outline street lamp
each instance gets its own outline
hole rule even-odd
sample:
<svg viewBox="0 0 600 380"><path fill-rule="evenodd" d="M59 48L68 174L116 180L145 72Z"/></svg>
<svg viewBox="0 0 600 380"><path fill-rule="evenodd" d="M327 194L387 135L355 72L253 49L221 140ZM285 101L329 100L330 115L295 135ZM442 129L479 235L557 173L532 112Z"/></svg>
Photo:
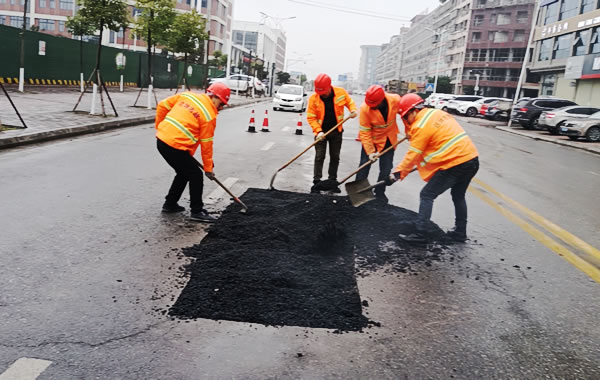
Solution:
<svg viewBox="0 0 600 380"><path fill-rule="evenodd" d="M275 25L276 29L281 29L281 23L284 21L297 18L295 17L297 16L283 17L285 18L271 16L264 12L260 11L259 13L261 14L261 19L260 24L264 26L266 19L271 19Z"/></svg>
<svg viewBox="0 0 600 380"><path fill-rule="evenodd" d="M436 68L433 93L436 93L437 89L437 85L439 72L439 67L440 63L443 44L443 40L446 33L446 29L445 28L443 29L438 33L434 30L430 28L426 27L424 29L432 31L435 35L439 35L439 47Z"/></svg>

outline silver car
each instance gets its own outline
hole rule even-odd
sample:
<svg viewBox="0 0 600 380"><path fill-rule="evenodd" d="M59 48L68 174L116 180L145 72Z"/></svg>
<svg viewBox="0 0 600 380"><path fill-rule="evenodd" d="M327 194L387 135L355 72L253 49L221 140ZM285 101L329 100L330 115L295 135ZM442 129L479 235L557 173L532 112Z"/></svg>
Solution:
<svg viewBox="0 0 600 380"><path fill-rule="evenodd" d="M565 125L560 127L560 134L568 136L569 139L576 140L580 137L585 137L586 140L590 142L600 142L600 112L596 112L587 118L575 121L570 121Z"/></svg>
<svg viewBox="0 0 600 380"><path fill-rule="evenodd" d="M541 128L546 129L552 134L556 135L560 133L560 128L569 122L586 119L596 112L600 111L600 108L585 106L569 106L542 112L537 123Z"/></svg>

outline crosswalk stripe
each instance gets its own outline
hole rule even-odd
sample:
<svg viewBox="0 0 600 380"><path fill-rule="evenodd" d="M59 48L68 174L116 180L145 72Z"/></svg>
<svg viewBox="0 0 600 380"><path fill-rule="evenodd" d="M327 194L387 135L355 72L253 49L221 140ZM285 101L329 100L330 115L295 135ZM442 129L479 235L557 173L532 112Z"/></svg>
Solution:
<svg viewBox="0 0 600 380"><path fill-rule="evenodd" d="M0 374L0 380L34 380L53 363L46 360L31 358L20 358L14 362L4 373Z"/></svg>
<svg viewBox="0 0 600 380"><path fill-rule="evenodd" d="M208 196L209 199L211 199L215 200L221 198L225 192L221 187L217 187L216 189L211 192ZM231 190L231 187L239 180L237 179L239 178L229 177L223 181L223 185L229 189Z"/></svg>

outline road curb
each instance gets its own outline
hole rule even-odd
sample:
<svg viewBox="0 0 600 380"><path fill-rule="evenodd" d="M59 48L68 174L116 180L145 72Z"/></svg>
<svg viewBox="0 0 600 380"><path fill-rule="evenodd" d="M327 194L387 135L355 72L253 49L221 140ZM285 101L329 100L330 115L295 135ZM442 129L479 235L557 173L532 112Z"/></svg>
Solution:
<svg viewBox="0 0 600 380"><path fill-rule="evenodd" d="M4 138L0 137L0 150L7 148L12 148L18 146L54 140L88 134L106 131L112 129L134 126L151 122L155 119L154 115L153 115L96 123L47 131L32 133L27 135ZM263 98L265 99L255 100L249 102L232 105L226 109L230 109L268 101L272 98Z"/></svg>
<svg viewBox="0 0 600 380"><path fill-rule="evenodd" d="M585 147L580 146L569 141L563 140L559 140L542 136L538 136L523 132L507 127L496 127L496 129L506 132L530 138L535 140L548 142L577 149L586 151L593 154L600 155L600 149L593 149Z"/></svg>

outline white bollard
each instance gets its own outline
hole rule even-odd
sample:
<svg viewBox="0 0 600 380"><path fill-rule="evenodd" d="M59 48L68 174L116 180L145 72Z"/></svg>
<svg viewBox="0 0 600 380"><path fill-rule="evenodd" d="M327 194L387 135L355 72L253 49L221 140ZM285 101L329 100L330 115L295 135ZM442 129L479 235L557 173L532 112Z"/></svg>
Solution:
<svg viewBox="0 0 600 380"><path fill-rule="evenodd" d="M80 73L80 92L84 93L84 74L82 73Z"/></svg>
<svg viewBox="0 0 600 380"><path fill-rule="evenodd" d="M124 78L122 74L120 76L120 92L123 92L124 91L123 86L124 82Z"/></svg>
<svg viewBox="0 0 600 380"><path fill-rule="evenodd" d="M148 88L147 101L147 109L152 109L151 102L153 88L152 84L149 84Z"/></svg>
<svg viewBox="0 0 600 380"><path fill-rule="evenodd" d="M24 68L20 68L19 73L19 84L18 91L20 92L24 92Z"/></svg>
<svg viewBox="0 0 600 380"><path fill-rule="evenodd" d="M92 99L90 115L94 115L96 114L95 110L97 93L97 86L94 82L92 90Z"/></svg>

